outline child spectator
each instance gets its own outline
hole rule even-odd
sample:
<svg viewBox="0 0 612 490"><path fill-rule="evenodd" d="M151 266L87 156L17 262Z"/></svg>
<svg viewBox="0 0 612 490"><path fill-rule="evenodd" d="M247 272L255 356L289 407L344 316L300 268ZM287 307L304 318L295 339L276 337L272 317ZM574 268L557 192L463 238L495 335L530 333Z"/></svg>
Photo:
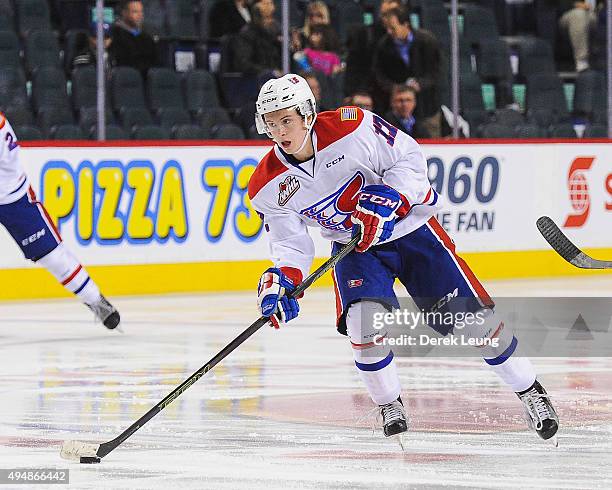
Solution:
<svg viewBox="0 0 612 490"><path fill-rule="evenodd" d="M307 47L303 50L309 64L313 70L318 71L328 76L342 71L343 67L340 57L337 53L339 43L336 35L331 26L327 25L315 25L310 29L310 33L308 38Z"/></svg>

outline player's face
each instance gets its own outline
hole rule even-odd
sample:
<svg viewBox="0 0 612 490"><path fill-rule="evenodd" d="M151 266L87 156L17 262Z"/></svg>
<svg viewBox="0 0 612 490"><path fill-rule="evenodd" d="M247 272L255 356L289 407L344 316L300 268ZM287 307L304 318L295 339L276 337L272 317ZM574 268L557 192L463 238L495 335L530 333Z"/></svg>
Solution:
<svg viewBox="0 0 612 490"><path fill-rule="evenodd" d="M291 154L296 152L302 144L307 130L306 130L303 117L298 114L295 109L282 109L264 115L264 120L271 134L274 141L287 153Z"/></svg>

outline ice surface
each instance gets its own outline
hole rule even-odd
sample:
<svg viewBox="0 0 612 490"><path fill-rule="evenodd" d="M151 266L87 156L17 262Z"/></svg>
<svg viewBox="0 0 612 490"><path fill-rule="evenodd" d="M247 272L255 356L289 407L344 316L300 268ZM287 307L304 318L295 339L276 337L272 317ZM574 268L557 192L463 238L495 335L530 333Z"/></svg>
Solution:
<svg viewBox="0 0 612 490"><path fill-rule="evenodd" d="M527 430L518 400L479 359L397 359L411 422L406 451L371 427L373 420L358 420L373 407L356 375L348 342L335 332L333 293L319 289L308 293L301 303L303 312L296 323L278 331L265 327L98 465L81 465L60 459L59 448L66 438L98 443L114 438L257 318L253 294L169 296L114 299L124 319L124 336L94 324L90 312L74 300L0 304L0 394L0 468L70 467L70 488L207 488L214 489L338 488L353 489L460 487L473 488L609 488L612 481L612 360L607 358L564 359L544 358L534 360L542 381L552 395L561 417L559 449L543 442ZM612 277L602 276L574 279L489 282L488 289L494 295L612 295Z"/></svg>

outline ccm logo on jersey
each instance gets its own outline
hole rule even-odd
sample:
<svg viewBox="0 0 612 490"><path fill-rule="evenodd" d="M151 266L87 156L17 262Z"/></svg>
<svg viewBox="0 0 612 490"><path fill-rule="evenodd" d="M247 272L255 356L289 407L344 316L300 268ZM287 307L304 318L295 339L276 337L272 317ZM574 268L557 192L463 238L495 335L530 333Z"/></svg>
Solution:
<svg viewBox="0 0 612 490"><path fill-rule="evenodd" d="M398 206L399 202L382 196L376 195L370 194L372 193L361 192L359 199L359 201L368 201L374 204L376 204L390 208L394 209Z"/></svg>
<svg viewBox="0 0 612 490"><path fill-rule="evenodd" d="M34 242L45 235L45 229L42 229L28 237L21 242L23 246L26 246Z"/></svg>
<svg viewBox="0 0 612 490"><path fill-rule="evenodd" d="M299 181L293 176L288 176L285 180L279 183L279 191L278 202L279 206L284 206L297 191L300 187Z"/></svg>
<svg viewBox="0 0 612 490"><path fill-rule="evenodd" d="M330 168L334 165L344 160L345 156L346 155L341 155L341 156L337 158L326 164L326 168Z"/></svg>

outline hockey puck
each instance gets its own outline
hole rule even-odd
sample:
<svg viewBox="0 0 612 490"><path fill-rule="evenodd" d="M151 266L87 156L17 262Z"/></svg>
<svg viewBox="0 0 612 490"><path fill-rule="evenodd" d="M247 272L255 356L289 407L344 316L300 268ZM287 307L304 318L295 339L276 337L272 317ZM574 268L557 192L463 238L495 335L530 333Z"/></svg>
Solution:
<svg viewBox="0 0 612 490"><path fill-rule="evenodd" d="M83 464L92 464L99 463L101 462L101 458L97 457L80 457L80 463Z"/></svg>

